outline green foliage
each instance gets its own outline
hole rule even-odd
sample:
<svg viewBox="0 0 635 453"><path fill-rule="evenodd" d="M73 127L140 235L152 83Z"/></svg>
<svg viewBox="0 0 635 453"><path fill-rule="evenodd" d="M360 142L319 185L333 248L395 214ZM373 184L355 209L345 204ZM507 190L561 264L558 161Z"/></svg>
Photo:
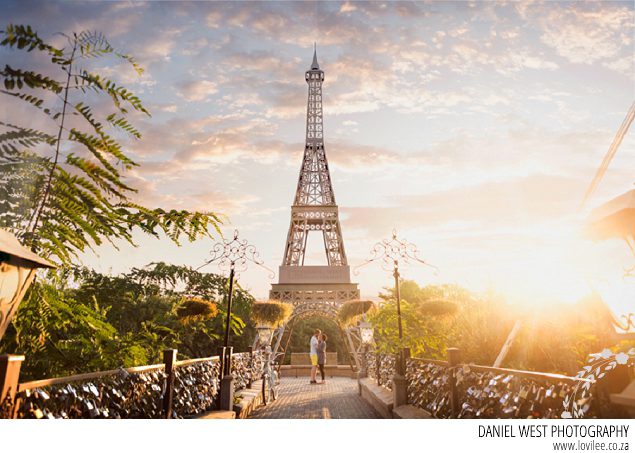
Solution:
<svg viewBox="0 0 635 453"><path fill-rule="evenodd" d="M116 329L107 321L104 310L97 306L86 306L69 297L61 285L61 281L57 275L51 272L51 278L44 282L38 283L30 293L30 297L21 303L20 314L14 321L14 351L24 354L29 358L24 367L27 375L44 377L44 372L54 375L75 373L99 365L114 365L115 353L118 349L114 338L117 333Z"/></svg>
<svg viewBox="0 0 635 453"><path fill-rule="evenodd" d="M142 269L134 269L127 274L115 277L101 274L85 268L66 269L50 273L49 277L34 284L28 298L23 302L13 323L0 343L0 352L26 354L26 359L22 368L23 379L34 379L116 368L160 363L163 349L176 348L181 358L203 357L217 354L224 331L226 315L223 307L227 294L227 277L200 273L188 267L156 263ZM237 352L245 351L254 339L255 331L252 325L246 325L243 319L248 319L254 299L238 285L234 285L233 312L230 324L233 336L231 342Z"/></svg>
<svg viewBox="0 0 635 453"><path fill-rule="evenodd" d="M422 288L414 281L405 280L400 282L401 308L403 339L400 345L398 333L398 322L396 300L394 293L394 288L387 289L387 293L378 295L384 302L370 320L375 327L375 339L380 351L393 353L401 347L410 347L412 355L433 358L442 358L446 348L449 336L451 318L444 316L452 313L452 308L457 301L468 296L467 292L456 285L430 286Z"/></svg>
<svg viewBox="0 0 635 453"><path fill-rule="evenodd" d="M599 351L616 343L612 326L610 312L597 296L590 296L574 304L553 304L529 311L522 316L521 328L506 360L506 365L542 371L573 374L586 364L589 354Z"/></svg>
<svg viewBox="0 0 635 453"><path fill-rule="evenodd" d="M383 304L377 312L369 319L375 328L375 340L380 352L393 353L402 347L409 347L413 356L423 356L429 358L442 358L447 342L448 332L442 322L431 317L424 317L420 315L417 304L401 300L401 314L403 333L403 340L399 342L398 329L398 322L396 301L391 301Z"/></svg>
<svg viewBox="0 0 635 453"><path fill-rule="evenodd" d="M338 320L343 327L349 326L357 322L363 315L368 313L370 314L375 307L375 305L372 301L352 300L344 303L340 308L338 312Z"/></svg>
<svg viewBox="0 0 635 453"><path fill-rule="evenodd" d="M131 197L137 190L125 183L125 172L138 165L125 153L123 145L115 138L123 134L130 140L141 139L141 134L127 119L131 111L150 116L141 101L134 93L90 69L90 60L109 58L130 64L139 75L143 71L132 57L116 50L101 33L86 31L66 37L69 46L59 49L47 43L29 26L9 25L0 34L0 45L17 51L43 53L50 63L47 75L6 65L0 71L1 93L25 104L49 120L50 132L35 130L25 125L0 122L0 228L10 229L24 243L43 256L67 265L81 252L107 241L114 245L114 239L122 239L133 245L133 231L138 230L157 237L162 233L178 244L182 238L192 241L219 228L220 218L214 213L150 208L134 203ZM96 103L99 96L109 101L106 105ZM56 107L61 98L62 107Z"/></svg>
<svg viewBox="0 0 635 453"><path fill-rule="evenodd" d="M290 317L294 308L289 304L283 303L279 301L271 300L269 301L255 303L252 307L251 318L257 325L263 325L275 328L285 323Z"/></svg>
<svg viewBox="0 0 635 453"><path fill-rule="evenodd" d="M502 298L490 293L482 297L471 295L457 301L457 312L450 327L449 338L447 346L460 347L463 359L468 362L492 366L515 322L523 316L522 312L517 307L513 307L506 303Z"/></svg>
<svg viewBox="0 0 635 453"><path fill-rule="evenodd" d="M457 312L457 305L449 301L437 300L432 301L426 302L419 304L418 309L419 314L423 316L437 316L452 315Z"/></svg>
<svg viewBox="0 0 635 453"><path fill-rule="evenodd" d="M503 363L504 367L550 372L573 374L584 364L589 354L602 349L614 343L611 325L611 315L598 297L587 298L575 304L554 304L544 307L521 307L510 304L494 293L478 296L456 285L427 286L422 288L413 281L402 281L401 286L402 302L401 306L404 335L403 347L410 347L414 356L445 359L447 347L459 347L464 362L492 366L515 323L520 321L520 328ZM393 289L379 295L385 302L371 319L375 329L378 348L385 352L394 352L399 346L397 327L397 313Z"/></svg>
<svg viewBox="0 0 635 453"><path fill-rule="evenodd" d="M228 287L228 280L226 276L198 272L187 266L172 265L160 262L151 264L143 268L134 268L128 273L119 277L104 276L93 271L81 269L75 271L76 276L83 282L77 291L77 297L84 301L96 299L112 307L109 313L109 319L121 330L136 332L137 326L144 324L167 326L174 332L174 342L171 347L177 347L179 354L189 357L202 357L216 354L224 328L227 314L226 308ZM250 318L254 298L235 283L232 304L232 316L230 320L230 328L234 336L231 341L236 351L244 351L250 346L255 334L255 327L242 321ZM191 319L185 327L181 324L177 309L185 299L196 299L214 302L219 315L206 319L199 317Z"/></svg>
<svg viewBox="0 0 635 453"><path fill-rule="evenodd" d="M335 321L319 316L313 316L298 321L293 324L293 329L288 348L289 353L309 353L310 340L313 335L315 329L319 329L327 335L327 352L337 352L338 356L338 362L341 364L348 364L348 352L345 341L346 340L342 333L341 329ZM285 360L290 361L290 356L288 353Z"/></svg>

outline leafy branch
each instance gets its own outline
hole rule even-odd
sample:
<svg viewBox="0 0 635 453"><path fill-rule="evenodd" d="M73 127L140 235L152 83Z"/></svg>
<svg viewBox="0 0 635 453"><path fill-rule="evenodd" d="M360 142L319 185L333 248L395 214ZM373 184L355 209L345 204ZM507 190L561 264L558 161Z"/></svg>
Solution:
<svg viewBox="0 0 635 453"><path fill-rule="evenodd" d="M0 45L15 51L44 53L49 58L51 67L46 74L6 65L0 71L0 94L24 105L49 121L54 132L39 130L9 121L0 123L0 193L3 197L0 203L0 227L11 230L34 251L67 265L82 252L106 241L114 245L120 240L133 244L133 230L158 237L162 234L178 244L184 238L190 241L219 233L220 216L211 212L195 212L143 206L131 198L138 191L125 180L126 172L139 165L128 154L123 143L114 138L124 133L128 140L141 140L141 133L129 120L129 110L151 116L140 99L132 91L86 66L92 60L110 58L131 66L139 75L144 71L131 56L114 48L102 33L89 31L64 35L69 45L60 49L44 41L29 25L10 25L0 32ZM109 101L107 108L92 105L95 93ZM63 107L53 108L53 102L60 102Z"/></svg>

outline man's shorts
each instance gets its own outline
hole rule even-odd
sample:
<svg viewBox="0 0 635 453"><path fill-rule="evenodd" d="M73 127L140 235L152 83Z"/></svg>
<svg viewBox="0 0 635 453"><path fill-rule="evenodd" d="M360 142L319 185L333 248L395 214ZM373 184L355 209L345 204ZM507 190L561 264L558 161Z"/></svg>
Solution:
<svg viewBox="0 0 635 453"><path fill-rule="evenodd" d="M317 354L310 354L310 357L312 366L317 366L318 364L318 358Z"/></svg>

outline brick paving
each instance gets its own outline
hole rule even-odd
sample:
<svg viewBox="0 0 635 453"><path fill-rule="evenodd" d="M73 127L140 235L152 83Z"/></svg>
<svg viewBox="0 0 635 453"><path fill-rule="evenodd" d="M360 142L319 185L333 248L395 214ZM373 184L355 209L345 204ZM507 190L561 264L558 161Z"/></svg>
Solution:
<svg viewBox="0 0 635 453"><path fill-rule="evenodd" d="M260 419L348 419L381 418L367 402L358 395L358 387L357 380L346 377L335 377L326 380L326 384L309 384L309 377L283 377L280 384L278 397L275 402L269 402L267 406L263 405L253 411L249 418Z"/></svg>

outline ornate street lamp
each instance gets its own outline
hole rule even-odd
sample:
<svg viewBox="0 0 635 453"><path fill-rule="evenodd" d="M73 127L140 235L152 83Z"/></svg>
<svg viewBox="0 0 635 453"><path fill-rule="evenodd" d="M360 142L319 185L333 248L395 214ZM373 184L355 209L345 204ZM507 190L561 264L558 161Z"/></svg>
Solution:
<svg viewBox="0 0 635 453"><path fill-rule="evenodd" d="M601 205L593 210L587 222L586 233L590 239L596 241L612 239L624 239L631 253L635 257L635 202L635 189L629 191ZM612 313L612 323L618 338L631 339L635 338L635 313L625 313ZM635 277L635 266L625 269L623 277Z"/></svg>
<svg viewBox="0 0 635 453"><path fill-rule="evenodd" d="M366 321L366 314L363 314L362 319L358 324L357 329L360 344L359 348L359 352L361 352L358 362L360 367L358 374L358 380L367 377L368 373L368 352L374 341L374 328L371 323ZM361 393L361 386L360 391Z"/></svg>
<svg viewBox="0 0 635 453"><path fill-rule="evenodd" d="M397 374L403 375L405 368L403 349L403 332L401 315L399 271L399 264L406 265L412 262L417 262L433 268L438 271L436 267L419 258L416 245L408 242L404 239L401 240L397 238L397 232L393 230L391 239L385 239L375 244L371 251L371 255L366 261L356 268L355 273L361 267L367 264L378 261L382 263L382 268L388 271L392 271L395 283L395 294L397 305L399 348L397 360Z"/></svg>
<svg viewBox="0 0 635 453"><path fill-rule="evenodd" d="M0 339L2 338L7 328L32 281L38 268L54 268L55 266L20 244L16 237L7 231L0 229Z"/></svg>
<svg viewBox="0 0 635 453"><path fill-rule="evenodd" d="M229 346L231 313L234 282L240 273L247 270L249 261L269 271L272 279L274 273L263 264L255 247L244 240L238 238L239 233L235 229L233 239L215 243L211 253L213 257L198 268L215 262L221 270L225 271L229 269L226 324L225 322L224 345L221 350L221 389L220 408L224 410L231 410L233 406L233 377L231 373L231 360L233 348Z"/></svg>
<svg viewBox="0 0 635 453"><path fill-rule="evenodd" d="M33 281L38 268L54 268L55 266L35 254L25 247L21 245L15 236L7 231L0 229L0 339L2 338L9 324L16 313L21 302L27 290ZM23 355L5 355L0 355L0 403L9 398L12 402L15 396L21 364L24 359Z"/></svg>

